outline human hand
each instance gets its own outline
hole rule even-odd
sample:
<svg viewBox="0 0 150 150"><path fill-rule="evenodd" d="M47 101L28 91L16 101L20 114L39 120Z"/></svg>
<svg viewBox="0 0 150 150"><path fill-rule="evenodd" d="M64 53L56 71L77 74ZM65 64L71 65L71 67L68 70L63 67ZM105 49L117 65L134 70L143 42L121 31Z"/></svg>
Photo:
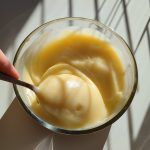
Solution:
<svg viewBox="0 0 150 150"><path fill-rule="evenodd" d="M0 51L0 71L9 75L17 79L19 78L19 74L12 64L10 63L8 59L4 54L1 49Z"/></svg>

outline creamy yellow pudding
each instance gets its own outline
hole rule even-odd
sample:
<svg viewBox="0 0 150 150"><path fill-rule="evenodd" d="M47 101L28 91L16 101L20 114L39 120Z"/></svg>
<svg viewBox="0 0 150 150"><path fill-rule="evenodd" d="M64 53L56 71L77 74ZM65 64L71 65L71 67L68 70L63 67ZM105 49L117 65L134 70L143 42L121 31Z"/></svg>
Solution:
<svg viewBox="0 0 150 150"><path fill-rule="evenodd" d="M28 81L38 86L39 90L36 97L31 91L26 92L31 100L31 105L33 110L37 115L51 124L67 129L76 129L92 127L104 122L107 118L116 112L123 104L124 80L124 68L120 59L115 49L107 42L95 36L88 34L76 31L77 32L71 32L59 38L48 44L43 48L35 54L30 55L26 62L26 68L24 72L24 80Z"/></svg>

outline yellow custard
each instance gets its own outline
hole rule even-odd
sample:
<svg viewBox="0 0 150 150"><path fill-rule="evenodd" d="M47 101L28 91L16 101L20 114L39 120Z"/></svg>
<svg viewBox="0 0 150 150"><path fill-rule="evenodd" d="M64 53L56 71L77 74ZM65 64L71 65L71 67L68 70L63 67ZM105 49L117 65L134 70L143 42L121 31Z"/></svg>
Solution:
<svg viewBox="0 0 150 150"><path fill-rule="evenodd" d="M63 128L70 129L75 129L91 127L103 122L119 108L123 103L124 80L124 68L120 59L117 53L113 47L107 42L99 38L92 35L79 32L72 32L50 43L43 48L35 54L30 56L26 64L27 71L33 83L40 88L36 98L35 96L31 97L32 101L32 108L35 113L40 117L52 124ZM37 102L37 96L39 102Z"/></svg>

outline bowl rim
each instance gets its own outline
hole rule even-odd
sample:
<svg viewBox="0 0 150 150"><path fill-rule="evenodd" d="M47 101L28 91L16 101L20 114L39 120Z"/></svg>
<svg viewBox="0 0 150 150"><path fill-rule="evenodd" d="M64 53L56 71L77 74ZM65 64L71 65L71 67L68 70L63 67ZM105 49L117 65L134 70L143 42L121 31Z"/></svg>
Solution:
<svg viewBox="0 0 150 150"><path fill-rule="evenodd" d="M120 35L115 32L109 27L108 27L99 21L98 21L91 19L79 17L64 17L66 18L61 18L49 21L43 24L32 31L23 41L20 45L16 52L13 62L14 67L15 66L17 61L17 59L23 47L30 37L41 29L46 26L52 24L59 22L66 21L76 21L74 20L81 21L85 21L93 23L99 27L106 29L118 38L126 48L130 54L132 59L133 59L134 73L135 77L134 78L134 85L131 93L129 98L123 108L109 120L95 127L87 129L73 130L69 129L65 129L49 124L51 123L46 122L35 114L35 113L28 108L23 101L15 84L13 84L13 86L16 96L20 103L28 114L33 118L41 125L48 129L57 133L66 134L76 134L74 135L81 134L86 134L91 133L95 131L101 130L109 126L119 119L125 112L127 110L131 103L133 99L136 92L138 81L138 70L136 62L134 55L132 51L126 42Z"/></svg>

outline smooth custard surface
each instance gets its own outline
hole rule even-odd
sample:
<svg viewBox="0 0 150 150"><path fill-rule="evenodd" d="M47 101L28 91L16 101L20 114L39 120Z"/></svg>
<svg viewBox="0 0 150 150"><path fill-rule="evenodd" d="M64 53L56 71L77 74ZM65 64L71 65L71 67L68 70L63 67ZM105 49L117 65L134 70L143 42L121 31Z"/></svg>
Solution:
<svg viewBox="0 0 150 150"><path fill-rule="evenodd" d="M36 55L30 55L30 57L26 63L25 80L31 79L32 83L39 87L39 93L35 96L31 96L32 102L31 106L34 112L40 117L50 123L57 126L68 129L75 129L86 128L95 126L100 123L104 122L109 116L116 112L121 105L123 105L124 76L124 69L121 61L117 53L113 47L106 41L92 35L78 32L72 32L50 43L36 53ZM37 102L37 96L39 102Z"/></svg>

